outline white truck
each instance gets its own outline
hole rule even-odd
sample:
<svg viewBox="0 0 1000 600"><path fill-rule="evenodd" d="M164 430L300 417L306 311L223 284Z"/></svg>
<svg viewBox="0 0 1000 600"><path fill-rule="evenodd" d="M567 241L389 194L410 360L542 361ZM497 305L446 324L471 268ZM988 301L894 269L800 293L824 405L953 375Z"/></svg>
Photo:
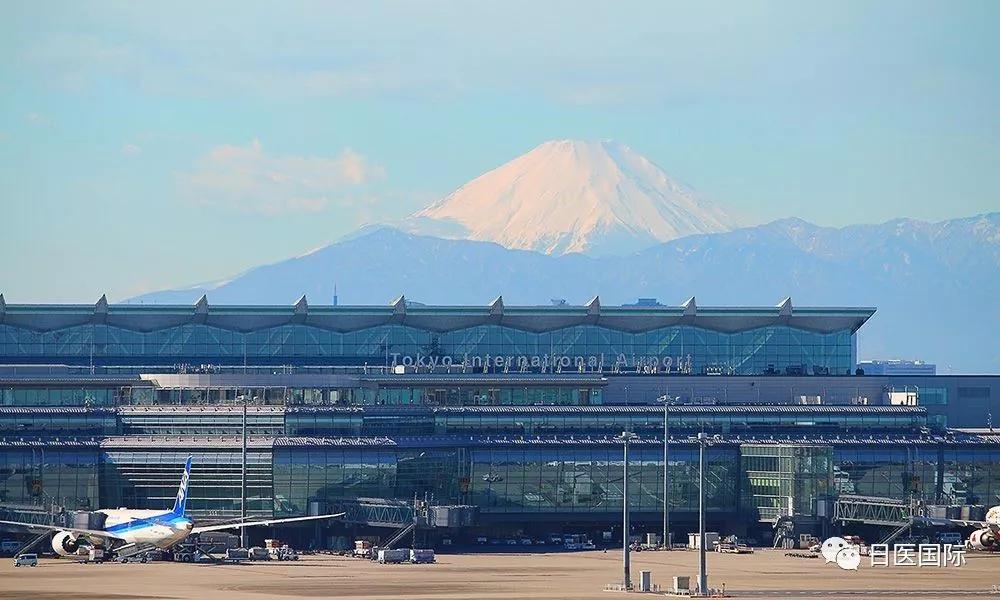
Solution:
<svg viewBox="0 0 1000 600"><path fill-rule="evenodd" d="M409 559L411 563L416 564L435 563L435 554L433 549L411 549L409 553Z"/></svg>
<svg viewBox="0 0 1000 600"><path fill-rule="evenodd" d="M410 549L379 549L378 552L377 559L380 564L397 564L405 562L410 558Z"/></svg>

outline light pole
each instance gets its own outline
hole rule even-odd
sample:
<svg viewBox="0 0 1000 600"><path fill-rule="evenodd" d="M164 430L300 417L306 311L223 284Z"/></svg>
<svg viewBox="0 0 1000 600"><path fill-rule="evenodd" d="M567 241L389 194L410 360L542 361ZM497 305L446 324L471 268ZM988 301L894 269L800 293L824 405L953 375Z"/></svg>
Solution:
<svg viewBox="0 0 1000 600"><path fill-rule="evenodd" d="M705 468L704 457L705 447L711 444L713 439L719 439L719 436L714 436L711 440L706 433L700 432L697 437L699 448L699 593L703 596L707 595L706 539L705 524Z"/></svg>
<svg viewBox="0 0 1000 600"><path fill-rule="evenodd" d="M662 544L667 551L671 549L669 530L669 466L669 407L672 400L669 395L663 395L658 398L658 401L663 403L664 409L663 434L663 511Z"/></svg>
<svg viewBox="0 0 1000 600"><path fill-rule="evenodd" d="M699 451L699 595L706 595L707 589L706 555L705 510L704 460L704 451L707 440L707 436L704 432L698 433Z"/></svg>
<svg viewBox="0 0 1000 600"><path fill-rule="evenodd" d="M247 472L247 406L248 400L246 395L242 395L242 425L242 442L241 479L241 523L245 523L247 517L246 502L247 488L246 484ZM240 548L247 548L246 527L240 527Z"/></svg>
<svg viewBox="0 0 1000 600"><path fill-rule="evenodd" d="M638 435L629 431L623 431L621 435L616 437L615 439L623 442L623 483L622 487L623 491L623 570L624 574L623 583L626 590L632 589L630 573L630 519L628 485L629 463L628 451L630 441L638 439Z"/></svg>

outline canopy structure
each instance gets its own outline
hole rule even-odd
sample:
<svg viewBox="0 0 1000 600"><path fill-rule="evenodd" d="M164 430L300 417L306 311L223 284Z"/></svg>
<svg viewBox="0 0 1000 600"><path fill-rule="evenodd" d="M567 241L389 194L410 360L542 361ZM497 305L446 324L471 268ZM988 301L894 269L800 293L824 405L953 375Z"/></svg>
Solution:
<svg viewBox="0 0 1000 600"><path fill-rule="evenodd" d="M850 330L853 334L875 313L875 307L793 307L790 297L771 307L698 307L693 297L678 306L606 306L596 297L583 306L506 306L501 297L483 306L439 306L410 304L402 295L386 305L328 306L309 305L305 296L289 306L212 305L204 296L194 305L147 305L109 304L104 295L95 305L65 304L0 304L0 324L42 332L96 323L139 332L157 331L189 324L200 324L240 332L252 332L290 324L298 324L339 332L352 332L378 326L398 324L433 332L453 331L481 325L497 325L530 332L546 332L579 325L592 325L630 333L639 333L677 325L684 325L725 333L745 331L776 325L820 333Z"/></svg>

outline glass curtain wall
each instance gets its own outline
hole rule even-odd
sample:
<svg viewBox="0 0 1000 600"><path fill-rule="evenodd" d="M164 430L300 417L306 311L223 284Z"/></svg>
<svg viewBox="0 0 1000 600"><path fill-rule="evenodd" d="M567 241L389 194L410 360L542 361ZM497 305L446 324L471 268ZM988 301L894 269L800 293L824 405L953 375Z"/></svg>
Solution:
<svg viewBox="0 0 1000 600"><path fill-rule="evenodd" d="M623 496L623 466L621 445L588 448L528 449L477 449L472 451L472 468L470 476L470 503L479 505L484 512L621 512ZM655 512L662 510L663 468L662 447L630 447L629 491L632 510ZM735 511L739 473L737 448L710 447L706 452L706 486L707 506L709 511ZM698 453L696 448L671 448L669 505L672 511L696 511L698 504Z"/></svg>
<svg viewBox="0 0 1000 600"><path fill-rule="evenodd" d="M512 357L514 365L523 356L530 368L554 357L568 357L573 365L580 357L588 368L612 369L622 358L634 367L637 360L654 358L659 366L673 372L736 374L759 374L772 369L783 373L788 369L827 374L848 374L853 367L852 356L853 347L850 329L826 334L778 326L765 327L728 334L690 326L672 326L635 334L593 325L578 325L539 334L497 325L482 325L441 333L400 325L384 325L351 332L340 332L293 324L244 333L201 324L189 324L148 332L128 330L104 324L87 324L44 332L0 324L0 358L11 364L33 359L60 360L80 364L262 364L391 365L407 357L448 358L450 363L487 364L487 357Z"/></svg>
<svg viewBox="0 0 1000 600"><path fill-rule="evenodd" d="M73 449L40 446L32 448L16 448L4 447L0 453L0 503L21 505L58 506L70 510L99 508L98 449Z"/></svg>
<svg viewBox="0 0 1000 600"><path fill-rule="evenodd" d="M226 517L239 516L241 497L241 453L239 449L213 451L180 451L170 450L154 451L107 451L101 455L101 499L110 506L123 506L140 509L169 509L174 502L187 456L193 456L193 460L187 508L196 517ZM247 475L247 510L250 515L271 517L273 506L271 451L249 450L248 454Z"/></svg>
<svg viewBox="0 0 1000 600"><path fill-rule="evenodd" d="M361 497L412 500L414 495L430 494L436 504L456 504L460 502L461 466L459 458L460 451L455 449L435 449L421 450L374 448L286 448L275 448L274 467L274 510L276 515L305 515L310 501L322 501L329 504Z"/></svg>
<svg viewBox="0 0 1000 600"><path fill-rule="evenodd" d="M938 447L887 445L880 447L860 446L834 447L833 460L833 483L836 494L852 494L900 499L922 499L930 504L940 502L941 481L938 472Z"/></svg>

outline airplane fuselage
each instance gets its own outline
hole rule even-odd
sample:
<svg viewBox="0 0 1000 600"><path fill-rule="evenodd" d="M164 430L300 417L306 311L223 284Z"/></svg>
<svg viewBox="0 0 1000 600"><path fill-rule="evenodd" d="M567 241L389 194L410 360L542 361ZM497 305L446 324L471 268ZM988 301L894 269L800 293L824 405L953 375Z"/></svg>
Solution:
<svg viewBox="0 0 1000 600"><path fill-rule="evenodd" d="M106 516L104 530L127 543L150 544L160 548L167 548L185 539L190 533L193 527L193 523L190 518L167 511L120 509L106 509L98 511Z"/></svg>

